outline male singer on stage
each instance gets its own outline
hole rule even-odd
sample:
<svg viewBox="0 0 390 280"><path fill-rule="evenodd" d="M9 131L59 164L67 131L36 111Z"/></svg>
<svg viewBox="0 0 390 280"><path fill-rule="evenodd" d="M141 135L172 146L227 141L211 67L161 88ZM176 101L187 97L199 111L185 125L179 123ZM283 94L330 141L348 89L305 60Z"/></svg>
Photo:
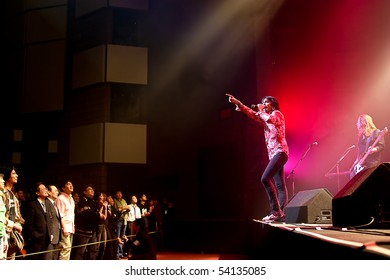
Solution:
<svg viewBox="0 0 390 280"><path fill-rule="evenodd" d="M289 149L287 143L285 135L285 121L284 116L280 110L279 104L276 98L272 96L267 96L263 97L261 103L256 105L255 111L243 104L231 94L226 94L229 98L229 102L236 105L236 110L245 113L247 116L256 121L263 124L265 140L268 152L269 162L262 175L261 181L267 193L269 199L270 213L261 220L265 222L281 222L285 221L285 216L284 211L288 201L288 193L285 180L284 167L288 160Z"/></svg>

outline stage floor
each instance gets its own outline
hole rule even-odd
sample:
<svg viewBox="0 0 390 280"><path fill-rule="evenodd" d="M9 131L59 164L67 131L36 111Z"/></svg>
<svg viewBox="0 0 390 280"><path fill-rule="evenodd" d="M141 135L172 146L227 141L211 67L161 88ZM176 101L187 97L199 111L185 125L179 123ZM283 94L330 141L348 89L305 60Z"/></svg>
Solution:
<svg viewBox="0 0 390 280"><path fill-rule="evenodd" d="M390 229L367 229L345 228L338 228L334 227L330 224L299 224L277 223L265 223L259 220L254 219L253 221L260 224L263 227L271 227L279 230L301 235L313 239L319 240L323 242L339 246L355 249L357 252L371 254L373 258L390 258Z"/></svg>
<svg viewBox="0 0 390 280"><path fill-rule="evenodd" d="M330 224L266 223L251 218L243 220L216 220L184 221L176 224L174 234L164 244L163 251L158 252L158 260L192 260L196 259L203 260L229 259L252 260L390 260L390 229L343 229L334 227Z"/></svg>

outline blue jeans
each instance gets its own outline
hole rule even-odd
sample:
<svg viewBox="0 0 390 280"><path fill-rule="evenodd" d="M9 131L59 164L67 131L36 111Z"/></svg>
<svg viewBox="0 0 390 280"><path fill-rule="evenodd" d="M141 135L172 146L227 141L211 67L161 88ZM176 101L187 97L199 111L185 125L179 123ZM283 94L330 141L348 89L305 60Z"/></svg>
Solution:
<svg viewBox="0 0 390 280"><path fill-rule="evenodd" d="M125 224L123 220L119 220L117 223L117 238L123 239L121 238L123 237L121 236L126 235L127 224ZM117 253L117 257L119 258L123 256L123 244L118 244Z"/></svg>
<svg viewBox="0 0 390 280"><path fill-rule="evenodd" d="M284 171L284 166L287 162L288 158L287 153L281 152L275 155L270 161L267 166L261 178L261 181L265 189L269 199L269 203L272 213L277 212L284 211L288 200L288 193L285 180Z"/></svg>

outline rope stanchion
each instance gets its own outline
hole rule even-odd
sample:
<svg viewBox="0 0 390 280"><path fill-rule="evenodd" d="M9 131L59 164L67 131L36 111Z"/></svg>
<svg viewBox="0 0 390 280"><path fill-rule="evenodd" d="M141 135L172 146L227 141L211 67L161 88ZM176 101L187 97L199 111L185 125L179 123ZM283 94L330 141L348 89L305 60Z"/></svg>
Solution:
<svg viewBox="0 0 390 280"><path fill-rule="evenodd" d="M31 253L22 253L21 255L17 255L15 256L15 260L24 258L35 255L44 254L53 252L60 251L64 249L71 249L81 247L98 244L111 242L114 241L118 241L117 237L113 239L106 240L104 241L100 241L83 244L67 247L63 247L50 250L43 251ZM127 238L135 237L137 235L131 234L133 235L123 235ZM148 232L148 234L154 234L160 232L158 231L154 231L152 232ZM5 259L8 260L10 260L14 257L9 257Z"/></svg>

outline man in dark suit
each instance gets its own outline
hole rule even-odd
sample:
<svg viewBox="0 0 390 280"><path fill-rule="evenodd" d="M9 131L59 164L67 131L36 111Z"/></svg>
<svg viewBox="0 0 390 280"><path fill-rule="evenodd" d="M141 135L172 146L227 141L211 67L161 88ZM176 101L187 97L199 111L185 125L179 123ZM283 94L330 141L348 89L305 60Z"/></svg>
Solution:
<svg viewBox="0 0 390 280"><path fill-rule="evenodd" d="M48 195L48 191L46 187L42 182L39 182L34 185L32 196L32 199L26 204L25 213L24 236L26 246L25 246L27 255L26 258L31 259L39 260L44 258L44 253L47 249L50 242L50 238L49 233L47 219L47 210L49 206L49 201L45 200Z"/></svg>
<svg viewBox="0 0 390 280"><path fill-rule="evenodd" d="M48 253L44 254L44 259L49 260L59 260L59 243L61 236L61 220L59 212L56 205L54 203L58 196L59 192L56 186L51 183L48 187L47 208L47 215L46 215L48 227L50 242L47 249Z"/></svg>

